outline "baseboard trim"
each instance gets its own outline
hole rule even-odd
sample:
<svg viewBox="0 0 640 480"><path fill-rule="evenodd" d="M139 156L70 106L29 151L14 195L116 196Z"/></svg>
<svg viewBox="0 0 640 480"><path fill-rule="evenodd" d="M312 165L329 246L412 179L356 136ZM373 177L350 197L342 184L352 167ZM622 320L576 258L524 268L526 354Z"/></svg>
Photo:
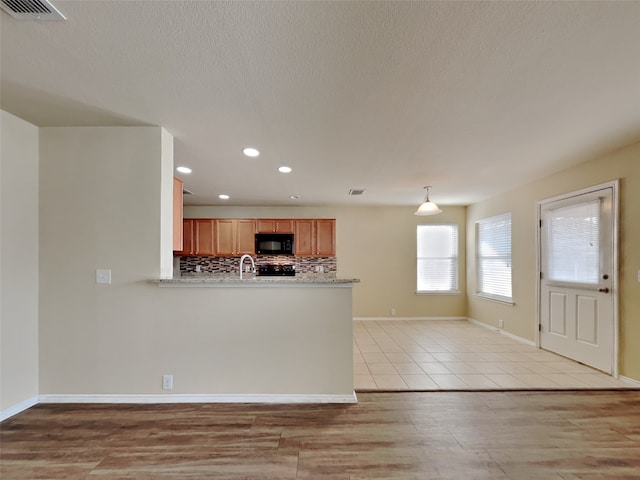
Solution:
<svg viewBox="0 0 640 480"><path fill-rule="evenodd" d="M482 327L499 333L519 342L530 346L537 347L535 342L516 335L496 327L479 321L471 318L467 318L468 321L472 323Z"/></svg>
<svg viewBox="0 0 640 480"><path fill-rule="evenodd" d="M74 394L70 395L58 394L40 395L40 403L132 403L142 404L175 403L261 403L270 404L333 403L357 403L357 398L355 392L350 395L309 395L248 394L157 394L124 395L110 394L105 395L93 394Z"/></svg>
<svg viewBox="0 0 640 480"><path fill-rule="evenodd" d="M37 404L39 400L39 396L34 396L0 412L0 422L5 420Z"/></svg>
<svg viewBox="0 0 640 480"><path fill-rule="evenodd" d="M640 388L640 381L633 379L632 378L620 375L618 378L622 381L631 385L632 385L637 388Z"/></svg>
<svg viewBox="0 0 640 480"><path fill-rule="evenodd" d="M428 321L467 320L467 317L399 317L395 316L393 317L353 317L353 321Z"/></svg>

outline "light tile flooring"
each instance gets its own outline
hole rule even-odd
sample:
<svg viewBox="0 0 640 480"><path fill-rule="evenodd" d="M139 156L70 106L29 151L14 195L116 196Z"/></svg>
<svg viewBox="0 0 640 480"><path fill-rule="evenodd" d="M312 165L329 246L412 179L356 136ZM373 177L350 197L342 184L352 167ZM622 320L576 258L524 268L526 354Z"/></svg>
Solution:
<svg viewBox="0 0 640 480"><path fill-rule="evenodd" d="M638 388L593 369L555 354L525 344L499 333L464 320L428 321L354 321L354 386L357 391L394 390L498 390L521 389L589 389Z"/></svg>

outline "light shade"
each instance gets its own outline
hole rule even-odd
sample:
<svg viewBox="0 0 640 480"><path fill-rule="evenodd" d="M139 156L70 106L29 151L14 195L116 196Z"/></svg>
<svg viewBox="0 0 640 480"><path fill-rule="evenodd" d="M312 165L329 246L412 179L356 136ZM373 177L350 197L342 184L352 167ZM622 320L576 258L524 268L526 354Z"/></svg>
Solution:
<svg viewBox="0 0 640 480"><path fill-rule="evenodd" d="M418 208L415 213L415 215L424 216L438 214L443 211L433 202L429 201L424 201Z"/></svg>
<svg viewBox="0 0 640 480"><path fill-rule="evenodd" d="M442 211L434 202L429 201L429 194L430 186L423 187L427 190L425 201L420 205L414 214L420 216L425 216L437 214L441 213Z"/></svg>

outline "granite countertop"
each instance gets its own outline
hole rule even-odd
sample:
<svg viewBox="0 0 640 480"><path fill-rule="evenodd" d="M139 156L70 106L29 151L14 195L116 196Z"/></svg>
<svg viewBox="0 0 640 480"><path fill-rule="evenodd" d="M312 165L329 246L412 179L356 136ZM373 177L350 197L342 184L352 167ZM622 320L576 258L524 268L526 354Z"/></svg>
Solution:
<svg viewBox="0 0 640 480"><path fill-rule="evenodd" d="M149 282L158 284L160 286L269 286L324 285L334 285L359 283L360 279L348 279L338 278L334 275L327 274L299 275L289 277L285 276L255 276L249 273L245 274L241 281L238 274L218 274L196 273L186 273L177 278L167 279L148 280Z"/></svg>

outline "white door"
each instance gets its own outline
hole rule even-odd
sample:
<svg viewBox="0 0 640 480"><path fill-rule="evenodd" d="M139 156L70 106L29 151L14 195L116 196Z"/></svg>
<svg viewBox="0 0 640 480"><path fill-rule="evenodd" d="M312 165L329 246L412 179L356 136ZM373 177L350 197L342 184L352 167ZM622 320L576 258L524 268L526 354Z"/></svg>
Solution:
<svg viewBox="0 0 640 480"><path fill-rule="evenodd" d="M540 347L612 374L614 370L616 349L614 302L615 270L614 244L613 185L604 188L558 200L543 202L540 206L541 229L540 236L541 268L540 291Z"/></svg>

